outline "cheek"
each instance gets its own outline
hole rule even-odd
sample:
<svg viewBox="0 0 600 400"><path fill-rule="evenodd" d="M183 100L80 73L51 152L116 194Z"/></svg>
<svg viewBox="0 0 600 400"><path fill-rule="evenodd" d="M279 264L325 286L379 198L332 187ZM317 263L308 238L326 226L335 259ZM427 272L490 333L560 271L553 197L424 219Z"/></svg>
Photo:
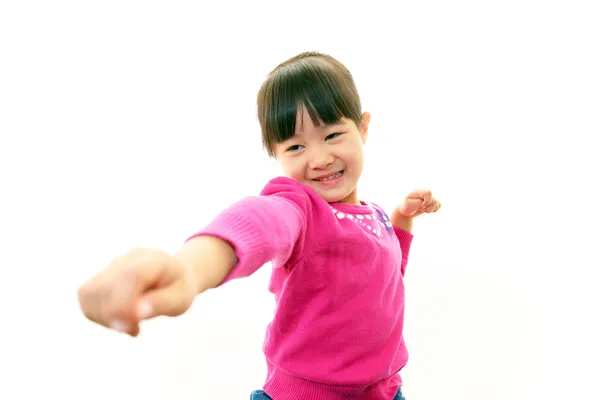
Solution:
<svg viewBox="0 0 600 400"><path fill-rule="evenodd" d="M358 169L362 168L364 156L363 155L362 148L353 146L346 149L340 156L341 160L349 167L351 167L354 169Z"/></svg>
<svg viewBox="0 0 600 400"><path fill-rule="evenodd" d="M298 180L303 178L305 174L305 169L301 160L287 160L286 162L281 164L283 170L286 176L290 177L290 178Z"/></svg>

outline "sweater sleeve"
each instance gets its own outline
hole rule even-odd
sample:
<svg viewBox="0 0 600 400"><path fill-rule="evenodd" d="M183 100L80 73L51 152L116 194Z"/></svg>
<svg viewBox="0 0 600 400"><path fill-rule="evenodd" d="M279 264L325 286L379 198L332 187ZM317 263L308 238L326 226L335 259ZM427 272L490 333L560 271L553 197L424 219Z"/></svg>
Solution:
<svg viewBox="0 0 600 400"><path fill-rule="evenodd" d="M408 261L410 249L412 243L413 237L412 233L403 230L396 227L394 227L394 232L400 243L401 253L402 251L401 270L402 275L404 277Z"/></svg>
<svg viewBox="0 0 600 400"><path fill-rule="evenodd" d="M404 276L408 261L410 249L413 238L413 234L404 230L398 228L392 225L390 219L381 206L375 203L371 203L371 204L379 214L381 218L383 218L382 222L390 228L387 229L392 229L395 235L399 242L402 256L401 263L401 270L402 276Z"/></svg>
<svg viewBox="0 0 600 400"><path fill-rule="evenodd" d="M230 243L234 248L239 262L220 285L234 279L250 276L263 265L272 261L274 266L293 265L299 261L304 246L311 203L309 194L301 185L287 179L281 178L271 181L262 191L260 196L247 197L235 203L223 211L211 222L201 230L192 236L188 240L201 235L208 235L218 237Z"/></svg>

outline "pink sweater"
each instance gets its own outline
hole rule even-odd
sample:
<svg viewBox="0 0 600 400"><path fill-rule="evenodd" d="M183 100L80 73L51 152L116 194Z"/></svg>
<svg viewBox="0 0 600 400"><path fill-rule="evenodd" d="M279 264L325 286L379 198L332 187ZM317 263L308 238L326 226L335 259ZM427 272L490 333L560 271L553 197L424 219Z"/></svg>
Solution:
<svg viewBox="0 0 600 400"><path fill-rule="evenodd" d="M276 307L274 318L268 327L264 344L268 373L264 389L268 395L276 400L344 400L351 398L370 400L391 400L402 383L398 372L407 364L408 354L403 338L404 300L403 278L412 237L410 233L394 228L385 214L378 206L363 202L359 205L326 202L311 188L287 178L277 178L270 181L259 196L245 198L225 210L203 230L194 235L214 235L232 243L240 260L225 281L249 276L266 263L272 262L273 268L269 289L275 295Z"/></svg>

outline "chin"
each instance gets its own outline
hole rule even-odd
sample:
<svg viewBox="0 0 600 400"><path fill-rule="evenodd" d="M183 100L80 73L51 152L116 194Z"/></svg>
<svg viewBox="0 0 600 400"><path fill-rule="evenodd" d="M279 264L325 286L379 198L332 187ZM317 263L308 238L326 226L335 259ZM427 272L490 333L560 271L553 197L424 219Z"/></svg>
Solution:
<svg viewBox="0 0 600 400"><path fill-rule="evenodd" d="M340 202L347 198L351 195L352 191L342 190L336 190L328 191L320 190L319 188L315 188L315 190L319 196L329 203Z"/></svg>
<svg viewBox="0 0 600 400"><path fill-rule="evenodd" d="M352 175L348 175L345 170L342 170L342 174L337 178L331 179L332 180L319 181L303 179L304 183L313 188L319 196L329 203L341 202L344 201L353 195L356 187Z"/></svg>

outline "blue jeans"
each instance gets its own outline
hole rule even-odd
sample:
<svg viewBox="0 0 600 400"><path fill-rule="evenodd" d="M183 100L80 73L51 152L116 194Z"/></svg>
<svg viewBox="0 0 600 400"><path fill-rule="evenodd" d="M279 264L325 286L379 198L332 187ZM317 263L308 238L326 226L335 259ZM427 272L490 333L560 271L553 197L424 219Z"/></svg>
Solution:
<svg viewBox="0 0 600 400"><path fill-rule="evenodd" d="M250 399L251 400L274 400L266 394L263 390L257 390L253 392L252 393ZM393 400L406 400L402 393L401 387Z"/></svg>

